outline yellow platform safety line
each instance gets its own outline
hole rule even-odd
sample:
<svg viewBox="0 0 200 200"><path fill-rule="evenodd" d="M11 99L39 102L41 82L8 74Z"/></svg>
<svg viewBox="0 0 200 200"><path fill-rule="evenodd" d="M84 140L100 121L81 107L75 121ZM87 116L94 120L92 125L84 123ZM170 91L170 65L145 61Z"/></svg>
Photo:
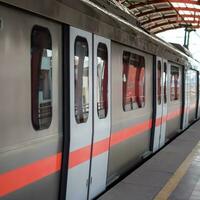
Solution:
<svg viewBox="0 0 200 200"><path fill-rule="evenodd" d="M193 149L192 151L183 162L176 171L163 188L157 195L154 199L155 200L167 200L171 194L176 188L179 183L186 173L191 164L195 157L196 156L200 154L200 141Z"/></svg>

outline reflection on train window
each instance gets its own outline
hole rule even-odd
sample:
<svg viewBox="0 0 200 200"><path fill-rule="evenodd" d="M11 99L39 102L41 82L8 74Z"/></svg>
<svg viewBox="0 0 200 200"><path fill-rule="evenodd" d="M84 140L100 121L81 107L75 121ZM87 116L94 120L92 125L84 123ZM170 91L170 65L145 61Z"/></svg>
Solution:
<svg viewBox="0 0 200 200"><path fill-rule="evenodd" d="M128 111L138 109L144 107L145 103L145 61L144 57L139 55L124 51L123 56L123 103L123 107L124 111Z"/></svg>
<svg viewBox="0 0 200 200"><path fill-rule="evenodd" d="M89 113L89 57L88 44L86 39L82 37L78 36L75 41L74 63L74 79L75 103L75 118L77 123L84 123L87 121Z"/></svg>
<svg viewBox="0 0 200 200"><path fill-rule="evenodd" d="M161 80L162 82L161 75L161 62L159 59L157 67L157 97L158 105L162 104L161 103L161 88L162 84Z"/></svg>
<svg viewBox="0 0 200 200"><path fill-rule="evenodd" d="M105 44L101 43L99 43L97 50L97 109L98 117L101 119L106 118L108 109L108 54L107 47Z"/></svg>
<svg viewBox="0 0 200 200"><path fill-rule="evenodd" d="M179 72L179 68L175 66L171 66L170 82L170 100L172 101L179 100L180 92L180 81Z"/></svg>
<svg viewBox="0 0 200 200"><path fill-rule="evenodd" d="M31 39L31 84L32 106L32 123L35 130L40 130L49 128L52 120L52 42L50 33L48 29L43 27L38 26L34 26L32 30Z"/></svg>
<svg viewBox="0 0 200 200"><path fill-rule="evenodd" d="M164 103L167 103L167 65L165 61L164 65L163 78L164 92Z"/></svg>

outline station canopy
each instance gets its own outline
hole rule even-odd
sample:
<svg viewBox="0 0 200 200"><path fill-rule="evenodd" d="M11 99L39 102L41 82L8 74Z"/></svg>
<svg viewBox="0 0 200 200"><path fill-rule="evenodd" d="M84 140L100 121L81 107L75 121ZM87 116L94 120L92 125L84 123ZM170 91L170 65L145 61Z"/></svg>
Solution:
<svg viewBox="0 0 200 200"><path fill-rule="evenodd" d="M124 7L131 15L135 16L140 23L143 28L149 32L154 34L168 30L173 29L181 28L185 28L194 30L200 28L200 0L144 0L116 0L119 5Z"/></svg>

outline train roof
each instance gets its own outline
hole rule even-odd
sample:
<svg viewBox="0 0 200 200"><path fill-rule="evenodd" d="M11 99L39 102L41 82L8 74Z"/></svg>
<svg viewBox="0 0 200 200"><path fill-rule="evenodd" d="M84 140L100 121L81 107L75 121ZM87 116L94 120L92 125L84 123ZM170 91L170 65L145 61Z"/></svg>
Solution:
<svg viewBox="0 0 200 200"><path fill-rule="evenodd" d="M187 55L171 45L163 41L157 37L146 32L139 27L137 20L133 17L127 14L106 0L95 0L91 1L85 0L41 0L36 3L35 0L21 1L23 0L0 0L4 4L11 5L19 8L59 22L68 24L75 27L85 30L110 39L128 46L141 50L150 54L155 55L166 58L171 61L182 65L187 66L189 60Z"/></svg>
<svg viewBox="0 0 200 200"><path fill-rule="evenodd" d="M193 58L192 54L188 49L181 45L176 43L169 43L171 44L177 49L179 50L188 56L192 58Z"/></svg>

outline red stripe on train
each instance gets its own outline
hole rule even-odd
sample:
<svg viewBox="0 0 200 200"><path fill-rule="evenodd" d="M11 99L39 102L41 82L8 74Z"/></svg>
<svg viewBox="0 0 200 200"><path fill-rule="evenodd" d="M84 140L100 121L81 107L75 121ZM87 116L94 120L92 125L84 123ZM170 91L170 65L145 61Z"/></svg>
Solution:
<svg viewBox="0 0 200 200"><path fill-rule="evenodd" d="M7 195L9 193L13 192L30 184L39 180L60 170L61 164L62 152L45 158L24 166L18 168L4 173L0 175L0 197ZM111 135L111 138L107 138L98 142L93 145L93 151L92 156L94 157L99 155L109 150L109 141L111 146L113 146L127 140L132 137L140 134L152 128L152 120L147 120L147 121L122 130L115 133ZM91 145L81 148L70 153L69 158L69 167L70 169L77 166L82 163L90 159L90 153ZM164 121L172 119L180 114L180 110L178 110L173 112L162 118L158 118L156 121L156 126L161 125Z"/></svg>
<svg viewBox="0 0 200 200"><path fill-rule="evenodd" d="M132 126L133 127L126 128L111 135L111 140L110 145L112 146L120 143L130 138L131 137L138 135L150 129L151 129L152 125L152 120L148 120L144 122L143 123Z"/></svg>
<svg viewBox="0 0 200 200"><path fill-rule="evenodd" d="M16 169L10 171L0 175L0 197L4 196L7 194L17 190L23 187L39 180L60 170L61 168L61 161L62 153L58 153L58 154L51 156L47 157L43 159Z"/></svg>
<svg viewBox="0 0 200 200"><path fill-rule="evenodd" d="M74 151L72 152L70 152L69 159L69 167L70 169L90 159L90 157L91 145L89 145L87 146L82 148Z"/></svg>
<svg viewBox="0 0 200 200"><path fill-rule="evenodd" d="M94 143L93 147L92 156L93 157L95 157L107 151L108 151L109 147L109 144L110 140L111 139L108 138L104 139L98 142Z"/></svg>

